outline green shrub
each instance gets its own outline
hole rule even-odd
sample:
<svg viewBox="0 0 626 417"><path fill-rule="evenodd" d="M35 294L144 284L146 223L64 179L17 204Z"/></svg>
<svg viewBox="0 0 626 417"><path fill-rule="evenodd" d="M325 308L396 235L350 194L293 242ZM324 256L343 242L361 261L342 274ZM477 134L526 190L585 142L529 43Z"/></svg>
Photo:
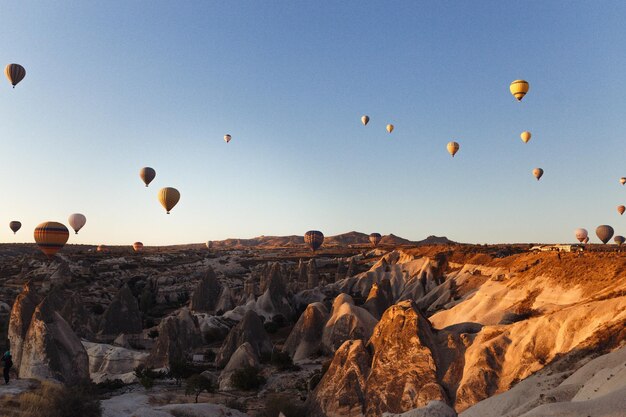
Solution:
<svg viewBox="0 0 626 417"><path fill-rule="evenodd" d="M191 377L195 373L195 369L183 358L175 358L170 361L168 376L169 377L174 379L179 387L181 383L181 380Z"/></svg>
<svg viewBox="0 0 626 417"><path fill-rule="evenodd" d="M265 379L259 374L259 370L257 368L250 366L245 367L234 371L231 378L231 381L234 387L241 390L254 390L258 388L265 383Z"/></svg>

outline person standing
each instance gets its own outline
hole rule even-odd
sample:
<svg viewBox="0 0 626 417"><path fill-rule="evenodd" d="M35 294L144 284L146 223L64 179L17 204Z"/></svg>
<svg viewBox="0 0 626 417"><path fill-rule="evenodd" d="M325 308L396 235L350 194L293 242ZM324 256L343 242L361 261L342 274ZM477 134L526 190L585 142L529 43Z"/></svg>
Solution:
<svg viewBox="0 0 626 417"><path fill-rule="evenodd" d="M9 350L7 350L2 357L1 361L4 363L4 368L3 372L5 383L6 384L10 383L9 382L9 373L12 366L13 365L12 358L11 354Z"/></svg>

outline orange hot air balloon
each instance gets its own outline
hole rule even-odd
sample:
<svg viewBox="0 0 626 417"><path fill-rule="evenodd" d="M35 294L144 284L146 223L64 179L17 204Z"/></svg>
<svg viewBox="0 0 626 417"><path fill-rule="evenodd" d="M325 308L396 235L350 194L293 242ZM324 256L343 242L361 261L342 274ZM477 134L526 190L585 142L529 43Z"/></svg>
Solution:
<svg viewBox="0 0 626 417"><path fill-rule="evenodd" d="M527 131L525 131L521 133L520 136L523 142L526 143L531 139L531 132Z"/></svg>
<svg viewBox="0 0 626 417"><path fill-rule="evenodd" d="M392 132L394 129L395 128L393 124L388 124L386 127L386 128L388 132L388 133L392 133Z"/></svg>
<svg viewBox="0 0 626 417"><path fill-rule="evenodd" d="M69 231L65 225L57 222L44 222L37 226L34 231L34 238L41 251L49 258L55 255L66 243L69 237Z"/></svg>
<svg viewBox="0 0 626 417"><path fill-rule="evenodd" d="M8 64L5 68L5 75L14 88L25 76L26 72L23 66L14 63L12 64Z"/></svg>
<svg viewBox="0 0 626 417"><path fill-rule="evenodd" d="M11 221L9 225L10 229L16 234L17 231L19 231L22 225L21 222L17 221Z"/></svg>
<svg viewBox="0 0 626 417"><path fill-rule="evenodd" d="M620 215L624 215L623 214L626 210L626 206L622 205L618 205L620 206L617 206L617 210Z"/></svg>
<svg viewBox="0 0 626 417"><path fill-rule="evenodd" d="M142 251L144 246L142 242L134 242L132 246L134 251L136 252L140 252Z"/></svg>
<svg viewBox="0 0 626 417"><path fill-rule="evenodd" d="M543 176L544 172L542 168L536 168L534 169L533 170L533 174L535 178L536 178L538 182L542 176Z"/></svg>
<svg viewBox="0 0 626 417"><path fill-rule="evenodd" d="M621 177L620 179L620 183L623 185L626 184L626 177Z"/></svg>
<svg viewBox="0 0 626 417"><path fill-rule="evenodd" d="M452 141L447 144L447 150L453 158L458 151L460 147L460 146L457 142L453 141Z"/></svg>

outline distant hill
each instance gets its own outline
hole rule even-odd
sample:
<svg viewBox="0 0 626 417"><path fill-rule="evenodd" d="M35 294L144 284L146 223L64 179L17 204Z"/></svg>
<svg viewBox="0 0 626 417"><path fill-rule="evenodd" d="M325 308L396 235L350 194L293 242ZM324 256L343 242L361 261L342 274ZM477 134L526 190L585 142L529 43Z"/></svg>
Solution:
<svg viewBox="0 0 626 417"><path fill-rule="evenodd" d="M421 245L439 245L456 244L456 242L450 240L446 237L445 236L441 237L436 237L438 236L431 235L426 238L426 239L416 242L416 244Z"/></svg>

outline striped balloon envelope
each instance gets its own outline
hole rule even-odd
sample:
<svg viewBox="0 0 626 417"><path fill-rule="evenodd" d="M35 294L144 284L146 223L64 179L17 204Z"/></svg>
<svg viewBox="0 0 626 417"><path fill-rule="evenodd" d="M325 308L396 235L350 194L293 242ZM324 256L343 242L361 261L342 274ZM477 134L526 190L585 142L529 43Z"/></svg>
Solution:
<svg viewBox="0 0 626 417"><path fill-rule="evenodd" d="M527 81L518 79L518 80L513 81L510 85L510 91L513 96L520 102L529 90L529 84Z"/></svg>
<svg viewBox="0 0 626 417"><path fill-rule="evenodd" d="M69 237L69 231L65 225L57 222L44 222L37 226L34 231L34 239L41 251L49 258L55 255L66 243Z"/></svg>
<svg viewBox="0 0 626 417"><path fill-rule="evenodd" d="M324 236L322 232L313 230L311 231L307 231L304 236L304 240L306 244L310 247L313 252L322 245L324 240Z"/></svg>
<svg viewBox="0 0 626 417"><path fill-rule="evenodd" d="M25 77L26 73L24 67L18 64L12 63L14 64L8 64L5 68L5 74L10 83L12 84L13 88Z"/></svg>
<svg viewBox="0 0 626 417"><path fill-rule="evenodd" d="M180 194L178 190L174 188L170 187L165 187L160 190L158 194L158 198L162 205L166 210L167 214L170 214L170 210L177 204L180 199Z"/></svg>

